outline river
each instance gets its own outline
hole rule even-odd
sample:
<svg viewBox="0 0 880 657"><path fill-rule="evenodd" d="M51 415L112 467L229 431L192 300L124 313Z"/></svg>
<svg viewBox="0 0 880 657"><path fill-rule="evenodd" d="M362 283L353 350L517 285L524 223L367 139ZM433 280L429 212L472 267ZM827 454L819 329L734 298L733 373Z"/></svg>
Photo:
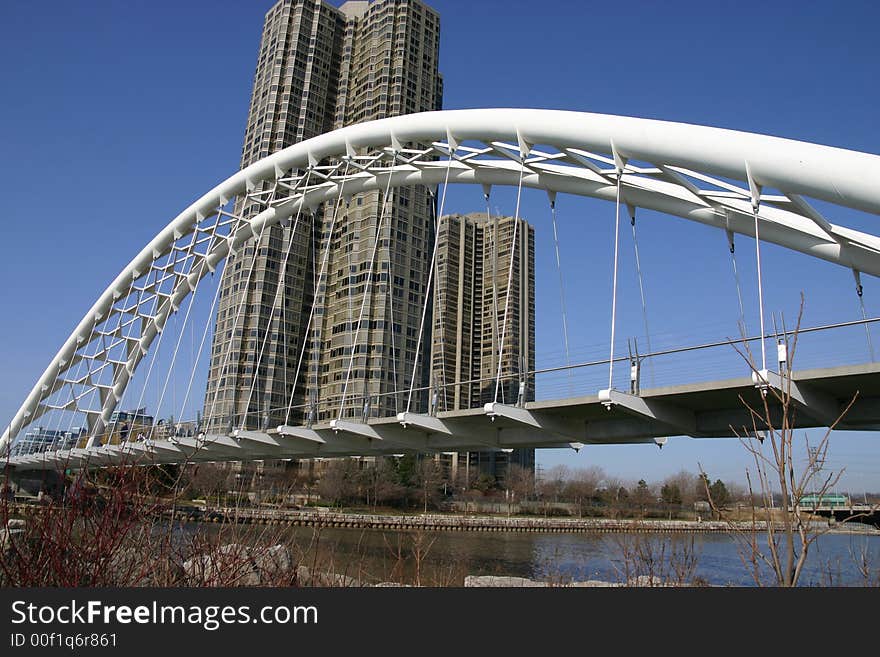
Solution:
<svg viewBox="0 0 880 657"><path fill-rule="evenodd" d="M462 586L466 575L489 575L512 576L559 583L589 580L620 582L632 576L651 575L666 579L724 586L754 586L756 581L744 564L741 555L750 553L733 534L700 532L671 534L585 533L430 532L297 527L280 530L302 564L318 569L329 570L368 582L388 581L436 586ZM830 533L819 536L811 548L800 583L806 586L863 586L880 584L880 533ZM765 536L757 536L761 552L768 553ZM869 564L869 580L860 572L859 562ZM766 567L761 571L765 582L773 582Z"/></svg>

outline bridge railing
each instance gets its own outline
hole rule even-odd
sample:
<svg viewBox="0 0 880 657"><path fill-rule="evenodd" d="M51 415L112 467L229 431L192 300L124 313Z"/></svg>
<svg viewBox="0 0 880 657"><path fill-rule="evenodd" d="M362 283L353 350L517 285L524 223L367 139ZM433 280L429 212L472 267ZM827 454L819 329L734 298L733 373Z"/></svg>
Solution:
<svg viewBox="0 0 880 657"><path fill-rule="evenodd" d="M633 360L628 354L614 359L614 387L620 390L636 392L665 387L751 377L752 368L761 369L760 336L749 337L724 339L683 347L674 346L655 348L651 353L639 355L637 386L631 386ZM796 371L861 364L874 360L873 345L866 337L866 327L879 322L880 317L801 328L794 343L794 331L765 334L767 369L780 372L777 345L780 341L787 344L784 367L791 367ZM539 368L533 373L538 399L553 399L594 394L608 385L608 358L597 358L570 364ZM626 344L621 344L622 351L626 352Z"/></svg>
<svg viewBox="0 0 880 657"><path fill-rule="evenodd" d="M312 403L218 418L167 419L151 424L133 422L126 429L119 423L112 424L95 439L94 444L115 445L126 442L197 436L200 432L227 433L236 429L265 430L282 424L311 425L339 418L356 421L393 416L404 410L431 414L456 409L454 400L459 399L459 408L478 408L495 399L496 377L413 388L370 395L346 395L344 412L339 414L344 395L329 396ZM614 388L634 394L668 386L750 377L749 353L755 367L760 367L760 336L735 339L722 339L689 346L661 347L639 357L638 385L633 385L631 379L633 361L628 354L614 359ZM874 359L873 348L865 329L880 321L880 317L806 327L799 329L793 354L794 336L793 331L764 335L768 369L780 371L777 350L777 342L787 343L785 366L794 365L794 371L859 364ZM523 401L592 396L608 384L608 358L598 357L568 364L541 367L523 374L509 373L501 376L497 401L513 405ZM91 436L84 430L73 438L23 441L13 447L12 455L38 453L73 447L84 448Z"/></svg>
<svg viewBox="0 0 880 657"><path fill-rule="evenodd" d="M338 418L359 421L392 416L403 410L432 414L446 410L481 408L486 402L495 401L496 376L465 381L413 388L411 398L409 389L366 395L327 396L311 404L297 404L287 408L274 409L212 420L211 425L227 431L240 427L257 430L276 426L286 420L292 424L316 424ZM662 347L640 356L638 386L631 384L632 361L629 355L614 358L614 385L617 389L637 393L662 387L751 377L750 360L760 370L760 336L748 336L740 339L722 339L694 345ZM866 343L865 326L878 322L880 317L801 328L794 343L794 331L766 334L767 368L779 372L777 342L787 342L785 367L792 365L799 370L863 363L871 359L870 344ZM497 400L503 403L514 404L535 399L554 399L594 395L608 384L608 358L598 357L565 365L550 365L521 374L509 373L502 375ZM345 408L339 413L344 396ZM520 398L520 383L525 394Z"/></svg>

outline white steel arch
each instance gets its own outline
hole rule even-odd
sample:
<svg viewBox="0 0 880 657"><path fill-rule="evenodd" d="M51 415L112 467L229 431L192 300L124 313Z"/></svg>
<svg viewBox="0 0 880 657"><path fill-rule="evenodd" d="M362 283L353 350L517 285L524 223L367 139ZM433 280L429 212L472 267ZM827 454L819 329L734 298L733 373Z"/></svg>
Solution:
<svg viewBox="0 0 880 657"><path fill-rule="evenodd" d="M4 453L21 430L51 408L86 412L93 435L106 425L134 372L167 321L195 289L198 281L265 227L284 221L303 209L313 209L343 192L348 197L362 191L413 185L437 186L442 182L516 186L521 177L524 186L615 201L617 172L621 171L622 200L630 206L648 208L754 238L754 212L757 207L761 239L859 271L880 277L880 237L834 224L804 200L806 196L849 208L880 215L880 156L758 134L665 121L567 111L523 109L474 109L420 113L365 123L330 132L279 151L231 176L184 210L133 258L90 308L44 372L0 438L0 454ZM246 220L227 209L236 196L244 196L261 211ZM101 410L83 410L78 403L87 393L99 395ZM70 400L50 404L52 396L69 387Z"/></svg>

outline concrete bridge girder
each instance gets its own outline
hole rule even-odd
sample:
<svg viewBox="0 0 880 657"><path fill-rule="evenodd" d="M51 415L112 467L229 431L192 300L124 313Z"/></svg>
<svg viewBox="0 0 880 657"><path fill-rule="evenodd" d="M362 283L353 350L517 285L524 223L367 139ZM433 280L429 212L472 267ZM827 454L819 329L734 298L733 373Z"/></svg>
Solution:
<svg viewBox="0 0 880 657"><path fill-rule="evenodd" d="M659 424L666 427L666 431L679 435L693 436L696 431L696 418L693 412L663 401L650 398L645 398L611 389L599 391L598 398L606 409L619 408L627 413L648 421L653 424Z"/></svg>
<svg viewBox="0 0 880 657"><path fill-rule="evenodd" d="M752 373L752 378L757 386L768 385L783 394L788 394L793 402L816 420L827 426L831 426L837 423L841 416L841 410L839 402L828 394L813 388L807 383L800 382L789 379L785 380L778 374L767 369Z"/></svg>

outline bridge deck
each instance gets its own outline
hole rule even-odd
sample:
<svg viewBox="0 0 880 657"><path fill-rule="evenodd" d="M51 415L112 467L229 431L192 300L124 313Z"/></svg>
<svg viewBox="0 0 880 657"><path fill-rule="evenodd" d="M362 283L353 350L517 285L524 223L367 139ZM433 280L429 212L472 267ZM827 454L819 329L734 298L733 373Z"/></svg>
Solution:
<svg viewBox="0 0 880 657"><path fill-rule="evenodd" d="M578 448L588 444L639 443L661 442L666 437L683 435L698 438L730 437L748 432L753 426L744 403L763 409L760 392L751 378L742 378L644 390L638 398L619 392L526 403L522 408L497 404L481 408L439 413L437 417L409 414L373 420L367 424L349 421L320 424L313 427L280 427L267 432L237 431L232 436L209 435L202 441L191 438L125 444L12 457L9 464L20 470L102 466L120 462L164 462L246 460L496 449L566 447ZM834 422L855 396L855 401L836 428L846 430L880 430L880 363L795 372L792 378L793 425L797 428L825 427ZM769 391L768 398L771 415L777 424L782 410Z"/></svg>

